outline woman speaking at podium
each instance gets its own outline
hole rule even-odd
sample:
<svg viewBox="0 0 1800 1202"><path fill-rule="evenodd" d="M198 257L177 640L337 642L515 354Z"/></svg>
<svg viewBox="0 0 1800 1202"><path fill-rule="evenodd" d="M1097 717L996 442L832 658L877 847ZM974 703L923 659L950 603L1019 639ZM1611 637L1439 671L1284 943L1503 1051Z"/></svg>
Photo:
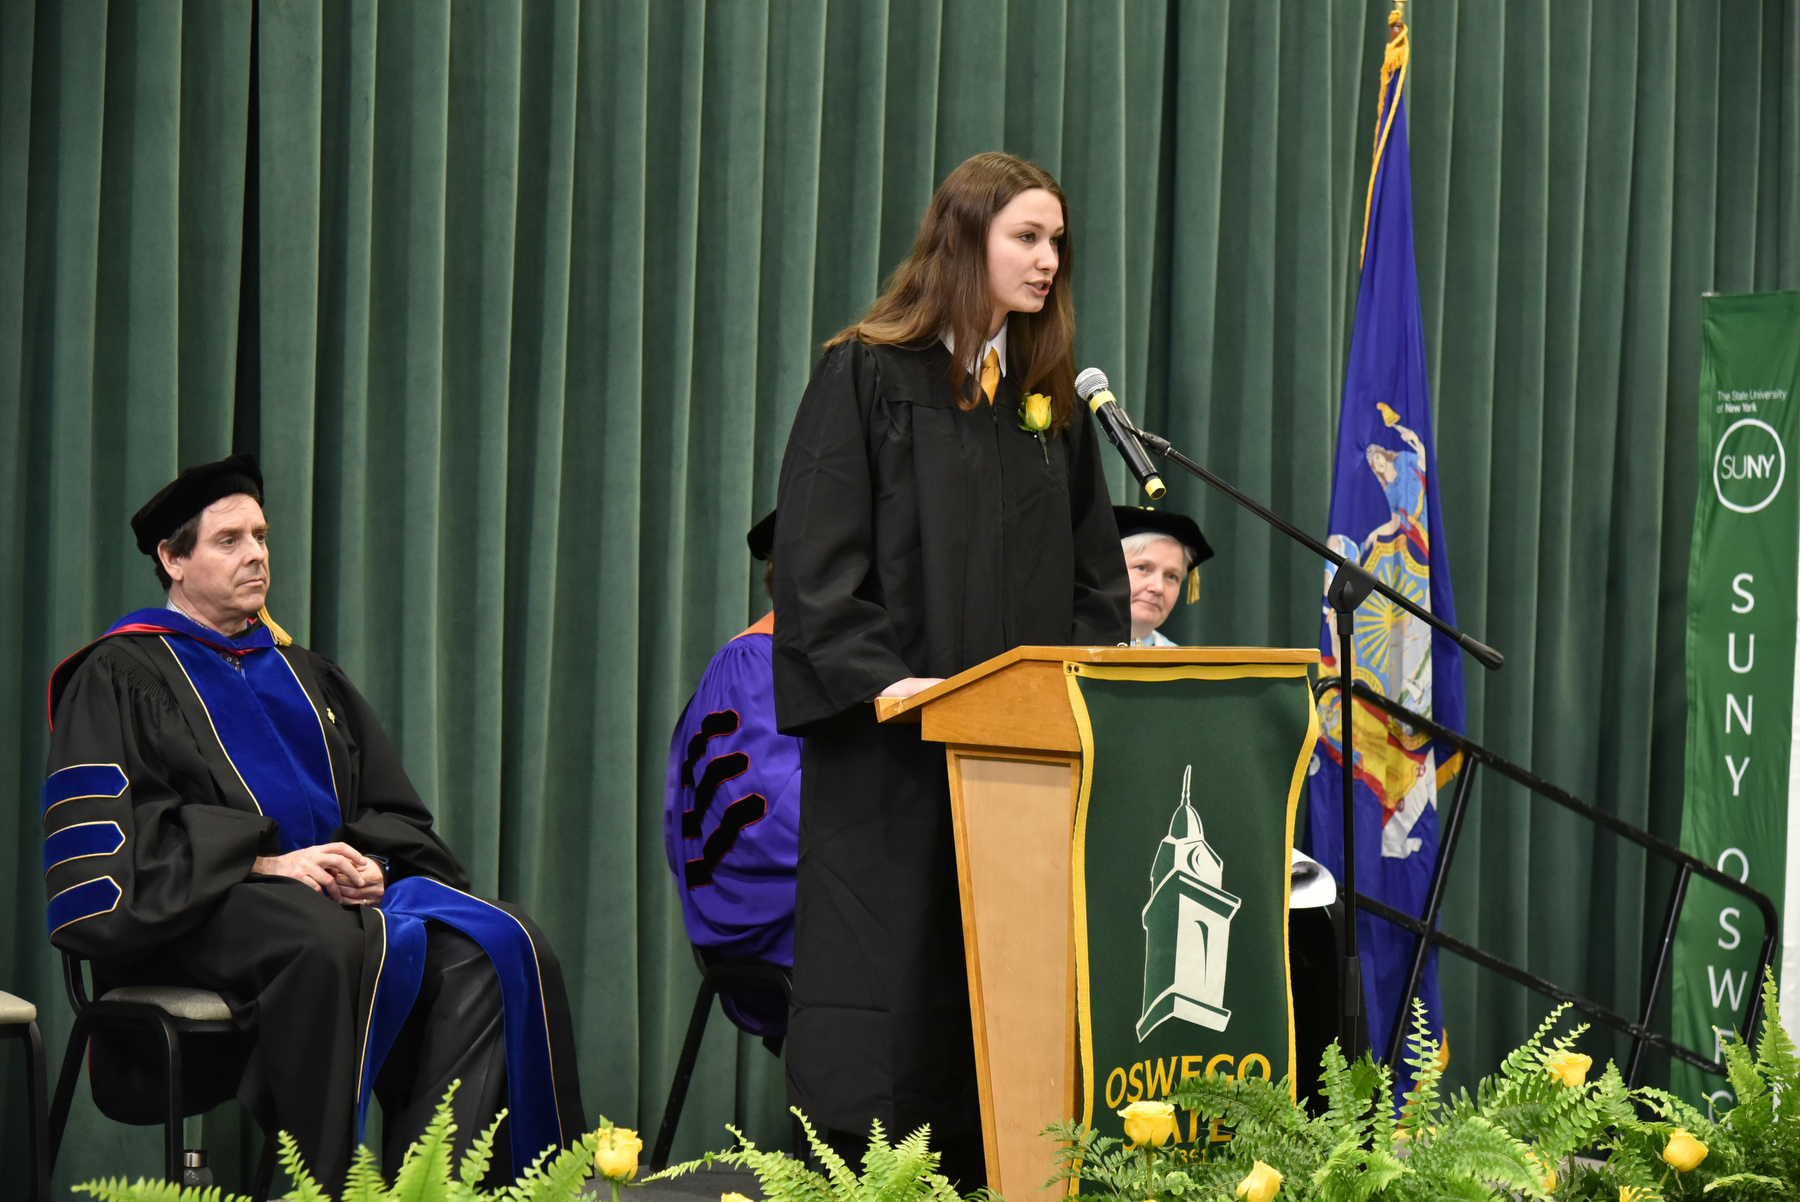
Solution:
<svg viewBox="0 0 1800 1202"><path fill-rule="evenodd" d="M775 568L774 672L778 726L804 738L794 986L787 1069L789 1098L854 1165L877 1118L895 1139L928 1122L946 1174L966 1191L986 1180L945 756L914 724L877 725L873 699L909 696L1019 644L1118 644L1128 639L1128 586L1092 418L1075 403L1070 233L1063 192L1047 171L1014 156L990 152L966 160L945 179L930 202L910 253L862 321L831 339L797 410L781 470Z"/></svg>

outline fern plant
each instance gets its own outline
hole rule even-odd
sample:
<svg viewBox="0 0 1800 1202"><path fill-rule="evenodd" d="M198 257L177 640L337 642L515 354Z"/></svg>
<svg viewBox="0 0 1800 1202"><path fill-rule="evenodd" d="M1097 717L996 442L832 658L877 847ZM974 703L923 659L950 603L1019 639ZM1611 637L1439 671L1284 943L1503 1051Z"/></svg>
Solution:
<svg viewBox="0 0 1800 1202"><path fill-rule="evenodd" d="M783 1152L761 1150L735 1127L728 1127L738 1145L729 1151L708 1153L700 1159L669 1167L645 1180L665 1179L722 1163L754 1172L768 1202L962 1202L956 1188L937 1171L941 1157L929 1148L929 1127L922 1126L896 1144L890 1143L879 1121L873 1122L861 1175L851 1168L819 1135L799 1109L792 1109L823 1172L815 1171L804 1162ZM997 1196L981 1189L968 1196L981 1202L1000 1202Z"/></svg>
<svg viewBox="0 0 1800 1202"><path fill-rule="evenodd" d="M1776 982L1771 971L1762 985L1764 1019L1754 1051L1735 1036L1722 1039L1721 1048L1736 1106L1715 1119L1661 1089L1643 1088L1633 1094L1654 1117L1621 1119L1603 1146L1610 1154L1595 1176L1614 1189L1637 1188L1644 1199L1684 1200L1705 1198L1712 1202L1741 1202L1800 1198L1800 1056L1782 1024ZM1681 1159L1669 1150L1680 1130L1705 1148L1704 1159L1684 1172L1676 1165Z"/></svg>
<svg viewBox="0 0 1800 1202"><path fill-rule="evenodd" d="M503 1110L465 1152L457 1173L452 1177L452 1140L457 1128L451 1116L451 1101L460 1082L453 1082L435 1111L422 1137L408 1148L391 1187L384 1183L374 1154L365 1144L357 1149L339 1202L577 1202L593 1167L596 1138L590 1131L565 1150L545 1149L513 1184L491 1193L479 1188L491 1165L493 1140L507 1112ZM72 1187L75 1192L90 1194L99 1202L251 1202L246 1196L225 1193L219 1188L186 1187L141 1178L129 1183L122 1178L93 1181ZM279 1134L279 1162L293 1183L289 1202L334 1202L308 1171L293 1139L285 1130Z"/></svg>
<svg viewBox="0 0 1800 1202"><path fill-rule="evenodd" d="M1250 1176L1259 1163L1280 1173L1278 1202L1498 1202L1523 1198L1576 1202L1800 1201L1800 1054L1784 1030L1772 973L1763 983L1765 1022L1754 1050L1735 1038L1721 1045L1737 1106L1720 1118L1710 1117L1661 1089L1628 1090L1614 1064L1587 1081L1588 1060L1573 1051L1586 1026L1552 1038L1567 1008L1558 1008L1473 1091L1444 1097L1438 1044L1416 1002L1407 1060L1413 1083L1396 1107L1392 1072L1364 1057L1351 1064L1333 1043L1321 1059L1326 1111L1314 1119L1290 1099L1287 1083L1211 1076L1190 1080L1166 1100L1231 1129L1233 1136L1202 1157L1179 1159L1172 1149L1129 1147L1076 1122L1054 1124L1044 1132L1059 1143L1055 1181L1080 1180L1083 1195L1099 1202L1230 1202L1241 1192L1259 1196ZM785 1153L760 1150L733 1127L738 1147L667 1169L651 1181L721 1162L754 1171L769 1202L960 1202L922 1128L894 1144L875 1123L859 1175L795 1111L822 1172ZM599 1132L554 1155L547 1149L513 1186L482 1193L500 1117L474 1142L452 1178L451 1086L422 1138L409 1149L393 1186L384 1185L372 1152L359 1148L341 1202L574 1202L595 1166ZM232 1195L141 1180L101 1180L74 1187L103 1202L248 1202ZM293 1202L333 1202L306 1171L291 1136L281 1133L281 1164L294 1181ZM621 1182L633 1172L633 1165L606 1167ZM977 1202L1000 1202L985 1189L969 1196Z"/></svg>
<svg viewBox="0 0 1800 1202"><path fill-rule="evenodd" d="M1552 1159L1604 1132L1587 1112L1610 1113L1605 1106L1579 1107L1535 1087L1528 1077L1533 1069L1550 1084L1543 1062L1578 1038L1578 1031L1548 1050L1542 1045L1549 1023L1509 1059L1512 1075L1485 1087L1488 1104L1464 1094L1444 1100L1438 1042L1429 1036L1422 1008L1416 1006L1407 1063L1414 1083L1396 1108L1392 1072L1364 1057L1351 1064L1333 1043L1322 1058L1322 1085L1328 1107L1314 1119L1290 1098L1287 1083L1213 1076L1192 1079L1166 1100L1232 1130L1232 1137L1202 1157L1180 1161L1173 1150L1128 1147L1077 1123L1056 1124L1045 1133L1061 1143L1055 1180L1080 1179L1084 1196L1097 1195L1108 1202L1227 1202L1251 1187L1251 1175L1259 1161L1281 1173L1280 1198L1292 1202L1418 1202L1443 1199L1549 1198L1557 1186ZM1557 1132L1556 1140L1534 1147L1525 1139L1527 1129Z"/></svg>
<svg viewBox="0 0 1800 1202"><path fill-rule="evenodd" d="M1202 1158L1179 1163L1173 1151L1128 1148L1077 1123L1056 1124L1045 1133L1062 1142L1056 1179L1080 1178L1085 1193L1112 1202L1230 1202L1259 1160L1279 1171L1284 1202L1424 1202L1425 1198L1494 1202L1523 1198L1594 1202L1745 1202L1800 1198L1800 1054L1783 1028L1772 974L1762 987L1767 1020L1754 1050L1738 1040L1725 1040L1722 1050L1738 1105L1723 1117L1711 1118L1662 1089L1629 1090L1614 1064L1590 1082L1588 1058L1573 1051L1587 1026L1554 1036L1568 1007L1559 1007L1471 1093L1443 1097L1438 1043L1429 1037L1423 1010L1415 1003L1408 1061L1414 1084L1395 1106L1391 1072L1366 1058L1348 1064L1334 1043L1321 1062L1326 1111L1314 1119L1289 1099L1287 1083L1208 1077L1191 1080L1166 1100L1233 1129L1233 1137Z"/></svg>
<svg viewBox="0 0 1800 1202"><path fill-rule="evenodd" d="M1074 1121L1051 1125L1043 1134L1063 1144L1055 1153L1057 1168L1051 1182L1079 1180L1081 1195L1109 1202L1142 1202L1157 1199L1206 1199L1231 1195L1259 1159L1283 1174L1282 1197L1299 1197L1296 1183L1324 1167L1340 1144L1362 1145L1370 1127L1370 1105L1386 1087L1385 1072L1365 1060L1347 1065L1334 1044L1325 1054L1324 1073L1332 1109L1315 1121L1291 1101L1286 1086L1251 1077L1241 1081L1213 1077L1196 1080L1166 1100L1235 1129L1234 1137L1211 1157L1182 1159L1172 1148L1132 1147Z"/></svg>

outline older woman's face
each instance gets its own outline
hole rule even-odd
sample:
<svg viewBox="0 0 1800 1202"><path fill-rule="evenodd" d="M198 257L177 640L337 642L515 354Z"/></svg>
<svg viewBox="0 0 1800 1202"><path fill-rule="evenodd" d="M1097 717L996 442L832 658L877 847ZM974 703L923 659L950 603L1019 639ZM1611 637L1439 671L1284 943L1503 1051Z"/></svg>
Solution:
<svg viewBox="0 0 1800 1202"><path fill-rule="evenodd" d="M1186 573L1185 553L1181 545L1173 538L1156 538L1135 554L1127 557L1128 576L1131 588L1131 619L1133 640L1141 639L1162 625L1174 608Z"/></svg>

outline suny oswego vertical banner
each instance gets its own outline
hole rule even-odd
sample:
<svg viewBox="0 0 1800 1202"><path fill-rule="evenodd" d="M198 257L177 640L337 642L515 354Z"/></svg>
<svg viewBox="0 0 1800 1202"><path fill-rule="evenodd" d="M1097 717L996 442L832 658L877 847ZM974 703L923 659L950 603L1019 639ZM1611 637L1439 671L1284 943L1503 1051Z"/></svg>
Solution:
<svg viewBox="0 0 1800 1202"><path fill-rule="evenodd" d="M1700 467L1689 580L1686 639L1687 725L1682 848L1773 898L1788 924L1797 913L1795 872L1800 860L1789 840L1800 835L1800 761L1792 756L1800 537L1800 482L1790 478L1800 466L1789 462L1800 435L1800 292L1704 297L1702 370L1698 412ZM1761 916L1739 896L1698 878L1692 884L1676 942L1672 974L1674 1038L1717 1059L1716 1031L1737 1031L1750 995L1761 984L1751 979L1763 933ZM1734 1103L1727 1081L1677 1061L1671 1080L1676 1093L1691 1102L1723 1110ZM1800 959L1793 936L1784 934L1788 1000Z"/></svg>

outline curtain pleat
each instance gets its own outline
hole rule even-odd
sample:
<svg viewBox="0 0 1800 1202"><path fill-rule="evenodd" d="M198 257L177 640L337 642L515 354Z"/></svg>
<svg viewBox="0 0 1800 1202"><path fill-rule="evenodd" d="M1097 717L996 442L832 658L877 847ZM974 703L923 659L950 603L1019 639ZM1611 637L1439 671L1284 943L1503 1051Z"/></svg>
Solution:
<svg viewBox="0 0 1800 1202"><path fill-rule="evenodd" d="M278 621L344 666L370 697L479 889L523 902L564 960L589 1108L654 1133L697 984L662 846L661 811L668 732L711 653L767 607L741 536L772 502L787 430L822 340L857 317L907 250L935 184L969 153L1007 148L1056 172L1070 198L1081 364L1101 366L1142 421L1311 531L1325 522L1342 365L1353 313L1386 5L1302 0L667 1L11 3L0 4L0 616L0 765L19 800L0 849L17 871L0 937L1 986L36 1000L53 1050L69 1026L43 929L36 796L45 748L42 684L55 661L158 592L125 522L179 466L250 448L266 465ZM1502 673L1468 669L1471 732L1606 810L1675 838L1680 826L1684 588L1694 486L1699 293L1800 287L1800 25L1790 4L1513 2L1422 6L1413 15L1409 106L1418 274L1437 420L1439 476L1461 623L1508 654ZM1477 787L1444 926L1627 1013L1635 1009L1668 878L1635 851L1489 776ZM1196 514L1220 553L1169 631L1194 644L1314 644L1322 566L1195 482L1177 478L1168 503ZM723 1144L728 1121L767 1146L789 1139L780 1061L714 1015L675 1148L678 1157ZM1472 1080L1543 1013L1543 1000L1444 957L1454 1076ZM153 1170L158 1136L102 1121L81 1096L58 1182ZM197 1131L233 1181L259 1144L226 1107ZM0 1090L0 1159L20 1155L21 1100Z"/></svg>

